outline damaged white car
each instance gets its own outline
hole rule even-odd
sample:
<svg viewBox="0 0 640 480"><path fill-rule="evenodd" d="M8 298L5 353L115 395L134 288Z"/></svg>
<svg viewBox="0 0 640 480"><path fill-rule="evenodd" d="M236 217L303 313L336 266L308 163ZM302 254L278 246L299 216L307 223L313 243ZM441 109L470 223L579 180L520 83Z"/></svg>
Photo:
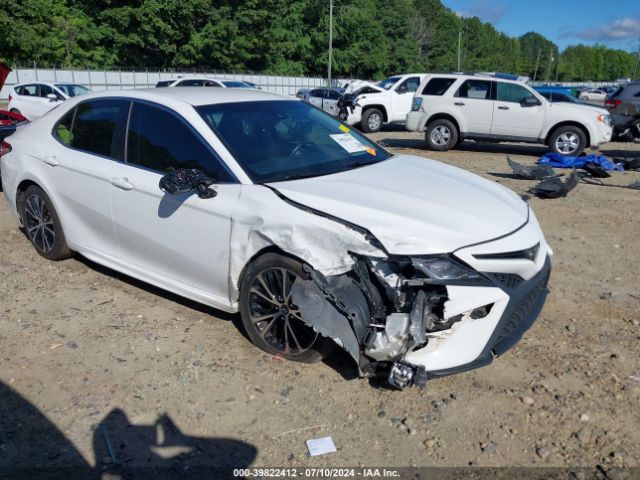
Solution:
<svg viewBox="0 0 640 480"><path fill-rule="evenodd" d="M73 99L7 138L2 146L2 181L7 201L36 250L47 259L60 260L76 252L100 264L188 298L230 312L239 312L249 337L262 351L307 363L321 358L324 343L335 342L351 356L363 375L384 371L393 386L425 385L426 379L483 366L515 344L539 314L546 296L551 253L532 210L512 191L465 171L432 160L406 155L393 155L329 115L301 101L253 90L182 88L97 93Z"/></svg>

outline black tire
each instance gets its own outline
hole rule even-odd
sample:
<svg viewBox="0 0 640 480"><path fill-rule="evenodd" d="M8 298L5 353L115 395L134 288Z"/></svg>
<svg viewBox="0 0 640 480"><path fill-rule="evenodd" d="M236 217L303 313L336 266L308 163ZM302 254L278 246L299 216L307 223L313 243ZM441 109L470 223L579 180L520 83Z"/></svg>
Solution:
<svg viewBox="0 0 640 480"><path fill-rule="evenodd" d="M551 151L562 156L566 156L579 157L587 145L586 135L582 129L575 126L568 125L566 126L561 126L555 129L549 138L549 143L548 145Z"/></svg>
<svg viewBox="0 0 640 480"><path fill-rule="evenodd" d="M433 150L438 151L447 151L455 147L458 143L459 137L459 133L455 125L450 120L444 119L438 119L429 123L429 124L425 133L425 140L428 147Z"/></svg>
<svg viewBox="0 0 640 480"><path fill-rule="evenodd" d="M13 108L9 111L13 113L20 114L21 116L21 113L19 109Z"/></svg>
<svg viewBox="0 0 640 480"><path fill-rule="evenodd" d="M302 321L299 312L287 294L295 278L307 279L308 275L303 269L302 264L295 259L274 253L267 253L254 260L247 268L240 283L240 311L243 325L249 338L256 347L272 355L280 355L289 360L304 363L315 363L323 358L322 348L323 340L321 336ZM287 282L282 282L286 272Z"/></svg>
<svg viewBox="0 0 640 480"><path fill-rule="evenodd" d="M379 109L371 108L366 110L362 116L361 123L361 130L366 133L374 133L380 131L384 122L384 115Z"/></svg>
<svg viewBox="0 0 640 480"><path fill-rule="evenodd" d="M47 195L39 186L31 185L23 194L24 201L22 202L20 214L23 221L25 234L39 254L43 257L50 260L61 260L70 257L72 253L67 244L59 217L51 201Z"/></svg>

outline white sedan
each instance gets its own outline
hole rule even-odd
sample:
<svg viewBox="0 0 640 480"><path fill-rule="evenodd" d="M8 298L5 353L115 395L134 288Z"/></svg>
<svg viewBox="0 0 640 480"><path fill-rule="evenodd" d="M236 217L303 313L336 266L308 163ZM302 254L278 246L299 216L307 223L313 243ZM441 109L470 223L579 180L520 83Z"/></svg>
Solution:
<svg viewBox="0 0 640 480"><path fill-rule="evenodd" d="M579 94L579 100L588 101L599 101L603 102L607 96L607 92L602 89L597 89L589 89L584 91Z"/></svg>
<svg viewBox="0 0 640 480"><path fill-rule="evenodd" d="M76 252L100 264L172 292L228 312L240 312L249 339L264 352L304 363L319 360L333 341L348 352L364 376L383 369L393 386L423 385L426 379L484 366L515 344L539 314L546 297L551 251L531 209L512 191L458 168L425 158L390 153L338 120L300 100L250 89L169 88L93 94L70 100L38 121L20 128L3 142L2 179L6 199L36 251L49 260L61 260Z"/></svg>

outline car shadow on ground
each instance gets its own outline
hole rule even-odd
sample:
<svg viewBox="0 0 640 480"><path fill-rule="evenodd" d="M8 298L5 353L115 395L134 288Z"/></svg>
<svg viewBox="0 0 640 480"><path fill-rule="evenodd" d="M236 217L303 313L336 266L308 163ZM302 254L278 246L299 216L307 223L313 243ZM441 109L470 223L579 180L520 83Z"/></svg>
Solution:
<svg viewBox="0 0 640 480"><path fill-rule="evenodd" d="M183 434L167 414L160 416L155 423L147 425L133 425L123 410L115 408L98 423L92 426L92 442L95 465L91 465L64 434L34 405L9 386L0 381L0 451L0 479L36 479L41 480L68 478L98 479L103 478L154 479L238 478L233 469L247 468L256 459L257 449L252 445L229 438L195 437Z"/></svg>
<svg viewBox="0 0 640 480"><path fill-rule="evenodd" d="M634 144L637 145L637 150L627 150L607 149L600 151L601 154L611 158L617 157L626 158L640 158L640 144Z"/></svg>

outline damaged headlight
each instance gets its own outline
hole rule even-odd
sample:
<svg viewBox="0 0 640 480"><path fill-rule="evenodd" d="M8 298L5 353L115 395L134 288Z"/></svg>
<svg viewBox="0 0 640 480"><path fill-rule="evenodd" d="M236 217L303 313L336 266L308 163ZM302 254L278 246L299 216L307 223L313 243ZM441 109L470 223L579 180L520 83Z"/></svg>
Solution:
<svg viewBox="0 0 640 480"><path fill-rule="evenodd" d="M477 281L483 278L479 273L452 260L447 257L428 257L424 258L412 258L412 264L415 269L423 273L433 279L443 281Z"/></svg>

